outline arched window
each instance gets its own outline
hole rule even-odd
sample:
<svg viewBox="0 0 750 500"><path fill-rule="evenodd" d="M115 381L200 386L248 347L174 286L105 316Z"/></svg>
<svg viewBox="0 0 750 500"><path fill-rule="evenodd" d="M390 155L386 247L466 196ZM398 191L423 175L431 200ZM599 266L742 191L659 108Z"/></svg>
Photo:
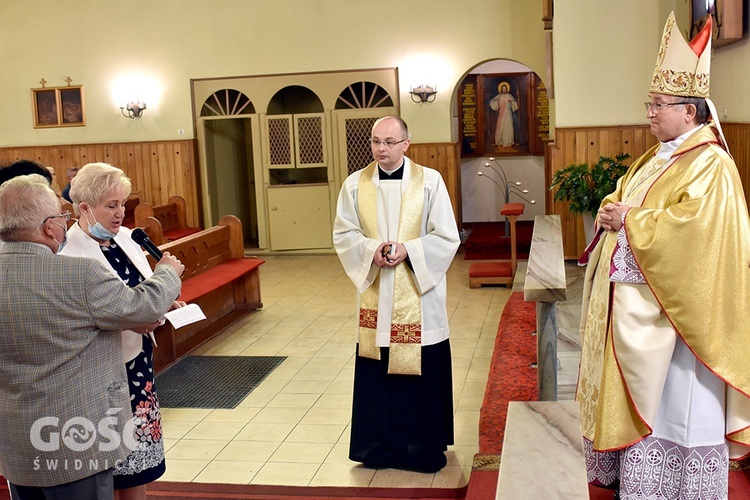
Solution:
<svg viewBox="0 0 750 500"><path fill-rule="evenodd" d="M223 89L215 92L204 102L199 115L203 117L214 116L223 116L247 114L254 114L255 110L249 98L241 92L233 89Z"/></svg>
<svg viewBox="0 0 750 500"><path fill-rule="evenodd" d="M392 99L384 88L374 82L362 81L351 84L340 93L335 104L335 109L361 109L366 108L389 107L394 105Z"/></svg>

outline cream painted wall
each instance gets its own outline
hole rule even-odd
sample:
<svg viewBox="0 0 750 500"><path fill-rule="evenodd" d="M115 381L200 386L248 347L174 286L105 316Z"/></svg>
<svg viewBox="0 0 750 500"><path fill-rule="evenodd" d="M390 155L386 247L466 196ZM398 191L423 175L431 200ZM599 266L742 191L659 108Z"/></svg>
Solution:
<svg viewBox="0 0 750 500"><path fill-rule="evenodd" d="M477 63L496 58L518 60L544 76L544 41L541 0L437 0L430 11L399 0L382 0L376 4L363 0L300 1L296 0L161 0L157 3L143 0L36 0L32 2L0 1L0 110L0 146L14 146L181 139L194 137L189 82L191 78L256 75L389 67L399 67L401 111L413 131L415 142L446 142L451 140L451 97L461 76ZM86 127L33 130L30 90L44 77L48 86L63 86L68 76L84 87ZM144 80L143 89L134 91L149 105L140 121L122 118L118 109L127 97L114 98L113 89L120 80L134 77ZM436 84L439 92L434 104L413 104L408 96L409 87L423 83ZM178 128L187 132L178 136Z"/></svg>
<svg viewBox="0 0 750 500"><path fill-rule="evenodd" d="M646 120L642 102L646 101L664 24L670 11L675 10L678 25L685 36L689 26L689 4L683 0L630 0L626 2L615 0L580 1L558 0L555 4L554 33L555 107L555 124L560 127L645 124ZM750 122L750 96L746 90L750 85L750 74L746 70L750 54L750 41L746 40L713 50L711 74L711 97L720 113L720 119L741 122Z"/></svg>
<svg viewBox="0 0 750 500"><path fill-rule="evenodd" d="M554 29L554 53L556 125L560 127L615 125L645 123L645 113L642 102L646 101L664 20L659 16L659 4L653 0L598 0L594 1L556 1L555 6Z"/></svg>
<svg viewBox="0 0 750 500"><path fill-rule="evenodd" d="M750 75L748 71L748 63L750 59L750 39L746 38L741 41L720 48L715 51L712 60L711 81L710 94L719 114L720 121L743 122L750 122L750 94L748 90L750 86Z"/></svg>

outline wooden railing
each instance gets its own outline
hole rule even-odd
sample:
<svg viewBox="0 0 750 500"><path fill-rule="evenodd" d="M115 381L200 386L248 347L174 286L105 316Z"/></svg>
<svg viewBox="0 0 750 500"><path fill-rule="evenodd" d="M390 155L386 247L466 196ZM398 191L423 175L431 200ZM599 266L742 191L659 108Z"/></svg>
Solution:
<svg viewBox="0 0 750 500"><path fill-rule="evenodd" d="M556 302L566 300L566 278L560 217L556 215L535 216L533 233L524 286L524 300L536 302L537 322L537 352L538 392L540 401L557 401L557 374L558 368L557 345L558 333L556 317Z"/></svg>

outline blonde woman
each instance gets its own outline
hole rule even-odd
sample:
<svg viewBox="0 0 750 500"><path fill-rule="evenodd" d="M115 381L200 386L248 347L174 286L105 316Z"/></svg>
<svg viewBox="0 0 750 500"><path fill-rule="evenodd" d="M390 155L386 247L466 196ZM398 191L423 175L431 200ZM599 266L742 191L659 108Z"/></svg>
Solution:
<svg viewBox="0 0 750 500"><path fill-rule="evenodd" d="M92 163L83 166L72 180L70 193L75 211L79 219L68 231L68 244L61 253L66 255L93 258L101 262L127 285L133 287L151 275L152 271L141 247L131 239L131 229L122 226L125 210L125 203L131 191L131 182L121 169L102 163ZM148 335L157 327L158 322L122 332L123 355L128 375L132 409L134 417L137 445L124 462L116 466L114 479L116 498L125 500L146 499L146 484L160 477L165 472L165 462L159 403L154 383L152 343ZM184 302L174 302L173 307L181 307Z"/></svg>

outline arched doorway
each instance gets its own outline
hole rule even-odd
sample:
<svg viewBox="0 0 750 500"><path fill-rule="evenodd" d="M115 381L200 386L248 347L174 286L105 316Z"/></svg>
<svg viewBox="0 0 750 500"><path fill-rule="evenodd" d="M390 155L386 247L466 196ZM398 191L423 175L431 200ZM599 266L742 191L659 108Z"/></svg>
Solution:
<svg viewBox="0 0 750 500"><path fill-rule="evenodd" d="M549 102L543 80L531 69L522 63L505 59L496 59L478 64L466 71L454 93L452 104L454 111L453 135L455 140L462 143L461 174L462 210L464 223L503 221L504 217L499 213L505 201L505 177L512 186L509 202L523 202L526 207L521 220L532 220L537 215L544 215L546 211L545 201L546 187L543 151L545 142L550 138L538 136L539 130L547 134L549 129L539 128L537 121L549 125ZM521 135L517 133L501 139L498 101L503 90L512 96L507 105L511 116L505 125L509 127L518 127L518 114L523 113L528 126ZM488 147L467 147L470 140L492 142ZM519 89L518 84L527 80L536 88ZM473 123L476 128L468 133L461 132ZM536 148L529 146L532 140L537 140ZM525 107L533 105L533 110ZM477 119L480 114L484 120Z"/></svg>

